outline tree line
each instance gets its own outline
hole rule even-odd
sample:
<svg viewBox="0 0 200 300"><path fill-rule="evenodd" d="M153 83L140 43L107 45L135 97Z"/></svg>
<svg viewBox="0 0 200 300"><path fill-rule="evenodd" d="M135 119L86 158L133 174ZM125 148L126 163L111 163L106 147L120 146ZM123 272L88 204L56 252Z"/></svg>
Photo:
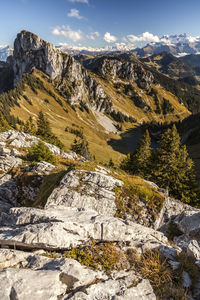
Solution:
<svg viewBox="0 0 200 300"><path fill-rule="evenodd" d="M140 176L148 180L154 181L159 187L168 189L170 195L184 202L192 204L197 204L199 195L199 191L194 168L194 164L192 160L189 156L185 145L181 145L179 135L176 127L174 124L173 127L166 130L161 136L158 142L158 148L154 149L151 148L151 139L148 130L144 133L136 150L132 153L127 155L127 157L121 162L121 168L132 174Z"/></svg>

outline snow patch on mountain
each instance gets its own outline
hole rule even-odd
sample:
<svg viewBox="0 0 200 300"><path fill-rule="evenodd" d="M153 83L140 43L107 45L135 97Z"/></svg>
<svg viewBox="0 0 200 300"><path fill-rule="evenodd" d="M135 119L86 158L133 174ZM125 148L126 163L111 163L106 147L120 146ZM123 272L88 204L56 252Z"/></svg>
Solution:
<svg viewBox="0 0 200 300"><path fill-rule="evenodd" d="M12 55L13 51L13 48L11 46L7 45L0 45L0 61L6 61L7 57L11 55Z"/></svg>

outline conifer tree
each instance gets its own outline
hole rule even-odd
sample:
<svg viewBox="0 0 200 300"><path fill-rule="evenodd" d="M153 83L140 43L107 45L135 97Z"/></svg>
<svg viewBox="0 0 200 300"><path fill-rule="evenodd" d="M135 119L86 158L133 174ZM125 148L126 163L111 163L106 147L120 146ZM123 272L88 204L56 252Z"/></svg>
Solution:
<svg viewBox="0 0 200 300"><path fill-rule="evenodd" d="M52 134L49 122L45 115L44 115L42 111L40 111L38 115L37 124L37 135L43 136L47 136Z"/></svg>
<svg viewBox="0 0 200 300"><path fill-rule="evenodd" d="M197 187L195 175L194 170L194 165L191 159L189 158L186 146L180 146L180 137L178 133L175 124L172 129L168 129L161 137L159 144L159 149L155 151L155 164L151 179L153 180L161 187L168 189L171 194L178 199L182 200L185 202L194 202L196 198L197 194Z"/></svg>
<svg viewBox="0 0 200 300"><path fill-rule="evenodd" d="M33 124L33 120L31 116L29 118L22 127L22 131L29 134L35 135L36 133L36 127L34 123Z"/></svg>
<svg viewBox="0 0 200 300"><path fill-rule="evenodd" d="M74 144L72 144L70 149L76 153L84 157L89 160L91 159L91 158L88 147L88 143L84 138L80 138L80 139L77 140L76 138L73 143Z"/></svg>
<svg viewBox="0 0 200 300"><path fill-rule="evenodd" d="M128 155L126 159L122 162L121 166L122 168L127 170L134 174L139 175L143 177L148 177L149 171L149 166L151 158L151 149L150 144L151 146L151 141L150 136L148 130L146 130L137 148L132 154Z"/></svg>

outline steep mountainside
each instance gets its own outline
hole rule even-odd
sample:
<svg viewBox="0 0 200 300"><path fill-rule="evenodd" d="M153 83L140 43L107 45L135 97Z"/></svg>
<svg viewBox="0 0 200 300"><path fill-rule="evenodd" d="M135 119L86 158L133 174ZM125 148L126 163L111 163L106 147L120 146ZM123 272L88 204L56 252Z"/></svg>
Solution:
<svg viewBox="0 0 200 300"><path fill-rule="evenodd" d="M163 75L132 55L125 54L103 55L94 58L84 55L80 55L75 58L61 52L51 44L43 40L34 34L23 30L18 34L14 44L14 52L2 66L4 83L0 76L0 87L5 88L5 78L14 78L13 83L14 89L5 94L0 95L2 106L0 110L2 114L11 125L15 123L13 116L18 123L24 122L32 115L34 123L40 110L46 113L52 127L53 132L59 136L67 150L76 136L73 132L82 131L88 141L91 153L100 159L108 161L111 157L117 162L121 155L106 144L111 139L120 139L119 134L130 128L139 126L142 122L153 121L166 122L181 120L190 115L190 111L199 111L200 105L200 92L188 85L181 84L177 81ZM104 154L105 148L109 155L105 158ZM13 72L13 77L8 75ZM4 112L6 107L6 115Z"/></svg>

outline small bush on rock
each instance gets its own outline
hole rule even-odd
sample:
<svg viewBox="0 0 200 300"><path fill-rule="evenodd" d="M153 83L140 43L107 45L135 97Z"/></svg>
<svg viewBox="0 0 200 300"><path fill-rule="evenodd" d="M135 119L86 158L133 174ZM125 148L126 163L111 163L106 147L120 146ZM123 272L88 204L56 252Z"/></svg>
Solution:
<svg viewBox="0 0 200 300"><path fill-rule="evenodd" d="M48 147L41 141L39 141L38 144L35 144L30 148L27 156L28 160L35 162L45 161L50 163L55 164L56 162L56 160L54 156L50 151Z"/></svg>
<svg viewBox="0 0 200 300"><path fill-rule="evenodd" d="M122 266L122 264L120 264L120 260L126 260L126 257L124 253L118 249L114 243L111 243L97 244L93 241L91 246L86 247L81 249L77 248L71 248L73 249L65 252L65 257L70 258L77 260L82 264L87 266L95 270L99 269L105 271L109 274L112 270L120 269Z"/></svg>

